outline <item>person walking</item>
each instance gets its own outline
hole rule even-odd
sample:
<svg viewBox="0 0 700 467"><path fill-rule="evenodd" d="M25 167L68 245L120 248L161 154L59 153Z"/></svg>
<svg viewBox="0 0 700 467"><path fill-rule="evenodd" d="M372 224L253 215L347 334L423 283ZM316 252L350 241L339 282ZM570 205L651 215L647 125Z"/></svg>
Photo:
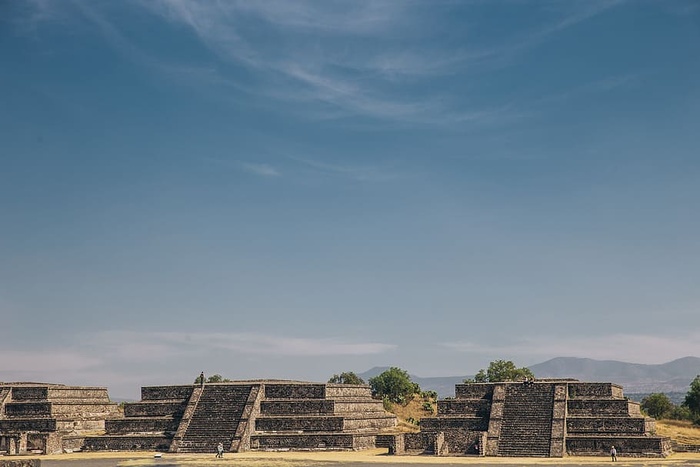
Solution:
<svg viewBox="0 0 700 467"><path fill-rule="evenodd" d="M610 453L612 462L616 462L617 460L617 452L615 447L614 444L611 448Z"/></svg>
<svg viewBox="0 0 700 467"><path fill-rule="evenodd" d="M217 453L216 457L219 458L223 458L224 448L223 443L219 442L217 446Z"/></svg>

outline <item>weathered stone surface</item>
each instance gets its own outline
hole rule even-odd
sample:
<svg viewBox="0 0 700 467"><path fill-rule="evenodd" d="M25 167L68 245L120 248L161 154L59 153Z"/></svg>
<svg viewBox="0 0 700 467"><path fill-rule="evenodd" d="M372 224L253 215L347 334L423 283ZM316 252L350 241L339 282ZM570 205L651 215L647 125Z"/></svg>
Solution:
<svg viewBox="0 0 700 467"><path fill-rule="evenodd" d="M373 447L379 430L396 427L396 417L383 411L382 401L372 399L369 387L362 385L327 385L312 383L259 381L248 385L240 382L206 384L202 386L180 387L152 387L141 389L145 398L139 402L126 404L123 419L109 420L105 425L108 435L88 438L85 444L91 449L145 449L156 444L154 448L167 449L171 452L211 452L219 441L223 442L227 450L240 451L254 449L364 449Z"/></svg>
<svg viewBox="0 0 700 467"><path fill-rule="evenodd" d="M127 417L148 417L177 416L181 416L185 409L186 405L186 401L142 401L144 402L128 403L124 405L124 415Z"/></svg>
<svg viewBox="0 0 700 467"><path fill-rule="evenodd" d="M335 403L333 400L313 400L298 400L285 402L281 401L267 401L263 400L261 403L261 415L313 415L330 414L334 413Z"/></svg>
<svg viewBox="0 0 700 467"><path fill-rule="evenodd" d="M174 400L181 401L189 399L193 391L194 387L193 385L181 385L179 386L158 386L142 387L141 392L141 398L143 401L162 400Z"/></svg>
<svg viewBox="0 0 700 467"><path fill-rule="evenodd" d="M63 451L63 438L70 435L80 437L81 433L104 429L104 420L119 414L118 405L110 402L105 388L68 386L52 384L26 383L14 383L4 384L0 383L0 442L10 454L29 452L55 453Z"/></svg>
<svg viewBox="0 0 700 467"><path fill-rule="evenodd" d="M273 431L343 431L344 421L342 417L298 417L286 417L260 418L255 421L255 429L260 432Z"/></svg>
<svg viewBox="0 0 700 467"><path fill-rule="evenodd" d="M6 460L0 459L0 467L41 467L41 459L20 459Z"/></svg>
<svg viewBox="0 0 700 467"><path fill-rule="evenodd" d="M479 443L480 452L488 456L524 456L559 457L566 454L579 455L607 453L613 443L617 447L619 456L666 456L670 451L669 439L652 436L654 420L641 416L638 404L624 398L621 387L611 383L583 383L573 380L545 380L513 383L477 383L456 385L456 399L438 401L438 415L421 419L421 434L405 434L404 445L406 451L449 452L449 456L465 453L469 442ZM441 434L442 446L434 446L437 435Z"/></svg>
<svg viewBox="0 0 700 467"><path fill-rule="evenodd" d="M146 450L161 451L165 452L169 449L171 438L163 435L147 435L117 436L106 435L98 437L89 437L85 439L83 450L88 451L117 450L129 451L130 450Z"/></svg>
<svg viewBox="0 0 700 467"><path fill-rule="evenodd" d="M326 392L325 385L321 384L265 384L265 398L270 399L324 399L326 396Z"/></svg>
<svg viewBox="0 0 700 467"><path fill-rule="evenodd" d="M437 402L438 411L438 415L444 415L446 416L452 414L472 415L476 417L488 417L491 406L490 400L484 399L477 399L473 400L465 399L450 399Z"/></svg>
<svg viewBox="0 0 700 467"><path fill-rule="evenodd" d="M597 417L575 418L569 417L566 422L567 430L568 435L581 434L613 434L644 435L646 431L646 420L643 418L619 417Z"/></svg>

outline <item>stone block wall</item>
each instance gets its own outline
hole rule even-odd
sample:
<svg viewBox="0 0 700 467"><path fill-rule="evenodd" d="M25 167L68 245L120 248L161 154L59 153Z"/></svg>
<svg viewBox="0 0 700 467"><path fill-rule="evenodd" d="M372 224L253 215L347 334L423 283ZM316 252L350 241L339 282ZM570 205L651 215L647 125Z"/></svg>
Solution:
<svg viewBox="0 0 700 467"><path fill-rule="evenodd" d="M670 439L665 438L641 436L637 437L623 437L625 438L598 436L589 436L587 437L571 437L566 439L566 446L567 454L573 456L609 456L609 452L612 445L616 447L618 457L654 457L665 456L671 453Z"/></svg>
<svg viewBox="0 0 700 467"><path fill-rule="evenodd" d="M185 401L189 399L193 391L194 387L193 385L182 385L178 386L157 386L141 387L141 400L144 401L167 400L174 400Z"/></svg>
<svg viewBox="0 0 700 467"><path fill-rule="evenodd" d="M264 415L326 415L333 414L335 409L335 402L332 400L320 400L282 401L269 401L263 400L261 403L261 414Z"/></svg>
<svg viewBox="0 0 700 467"><path fill-rule="evenodd" d="M434 452L434 443L435 439L432 433L426 432L419 432L415 433L404 433L404 448L406 452Z"/></svg>
<svg viewBox="0 0 700 467"><path fill-rule="evenodd" d="M129 419L105 420L105 429L107 433L114 435L124 435L134 433L173 433L178 430L179 420L175 418L170 417L168 418L139 418Z"/></svg>
<svg viewBox="0 0 700 467"><path fill-rule="evenodd" d="M162 435L121 436L115 436L105 435L98 437L86 437L82 449L86 451L121 450L125 451L140 450L167 451L171 441L169 437Z"/></svg>
<svg viewBox="0 0 700 467"><path fill-rule="evenodd" d="M55 419L56 423L56 431L67 432L78 431L76 432L97 431L103 431L105 428L105 419L104 417L96 419L68 419L64 420L60 419Z"/></svg>
<svg viewBox="0 0 700 467"><path fill-rule="evenodd" d="M329 399L352 399L371 398L371 388L368 386L344 385L326 384L325 397Z"/></svg>
<svg viewBox="0 0 700 467"><path fill-rule="evenodd" d="M95 402L101 401L104 402L109 402L108 392L106 388L85 387L75 387L49 386L46 391L47 395L47 399L54 401L77 399L85 401L89 400Z"/></svg>
<svg viewBox="0 0 700 467"><path fill-rule="evenodd" d="M326 399L326 386L323 384L272 384L267 383L265 386L265 393L264 397L267 399Z"/></svg>
<svg viewBox="0 0 700 467"><path fill-rule="evenodd" d="M343 422L342 431L355 432L366 432L368 431L375 432L382 429L389 429L395 427L397 423L396 418L393 414L379 415L380 414L372 416L364 416L355 418L347 417L343 417Z"/></svg>
<svg viewBox="0 0 700 467"><path fill-rule="evenodd" d="M457 384L455 387L455 399L492 399L495 383L472 383L470 384Z"/></svg>
<svg viewBox="0 0 700 467"><path fill-rule="evenodd" d="M0 420L0 432L40 431L56 431L57 423L55 419L45 418L39 419L4 419Z"/></svg>
<svg viewBox="0 0 700 467"><path fill-rule="evenodd" d="M622 388L618 385L610 383L599 383L577 382L568 382L568 395L569 399L576 399L580 398L589 399L611 399L622 398Z"/></svg>
<svg viewBox="0 0 700 467"><path fill-rule="evenodd" d="M343 417L298 417L258 418L255 422L255 430L259 432L288 431L342 431L344 426Z"/></svg>
<svg viewBox="0 0 700 467"><path fill-rule="evenodd" d="M529 383L489 383L457 384L455 390L456 398L438 401L438 417L422 418L420 433L404 435L404 449L408 452L447 452L455 456L471 441L481 437L480 447L486 456L529 455L559 457L566 455L607 455L612 444L618 447L619 456L662 456L670 452L670 440L653 435L655 420L642 416L638 403L625 399L621 386L611 383L583 383L573 380L552 380ZM544 440L535 452L533 445L535 438ZM441 446L436 449L435 440L440 435ZM546 392L536 396L543 388L548 388ZM527 439L525 443L519 442L520 438ZM534 437L529 433L537 431ZM524 408L521 415L519 407Z"/></svg>
<svg viewBox="0 0 700 467"><path fill-rule="evenodd" d="M343 400L334 401L334 413L338 414L357 413L372 413L374 412L385 413L382 401L369 399L365 401L355 401L351 402Z"/></svg>
<svg viewBox="0 0 700 467"><path fill-rule="evenodd" d="M647 423L644 418L618 417L588 417L584 418L568 418L566 422L567 429L567 433L571 435L576 434L617 434L636 435L640 436L646 434Z"/></svg>
<svg viewBox="0 0 700 467"><path fill-rule="evenodd" d="M51 415L51 402L10 402L5 404L5 415L8 417L47 417Z"/></svg>
<svg viewBox="0 0 700 467"><path fill-rule="evenodd" d="M374 447L374 437L361 437L364 439L355 439L360 438L352 434L332 433L326 433L322 434L293 434L277 435L255 434L251 436L251 448L255 450L347 450L362 449L365 447Z"/></svg>
<svg viewBox="0 0 700 467"><path fill-rule="evenodd" d="M445 415L460 414L465 416L484 417L488 417L491 406L491 401L486 399L450 399L448 400L442 400L437 402L438 410L438 415Z"/></svg>
<svg viewBox="0 0 700 467"><path fill-rule="evenodd" d="M48 396L48 387L44 386L14 386L12 389L12 400L17 401L46 400Z"/></svg>
<svg viewBox="0 0 700 467"><path fill-rule="evenodd" d="M0 467L41 467L41 459L24 459L2 460L0 458Z"/></svg>
<svg viewBox="0 0 700 467"><path fill-rule="evenodd" d="M487 431L489 422L488 419L480 418L454 417L448 417L437 417L421 418L420 425L422 431L431 432L455 430Z"/></svg>
<svg viewBox="0 0 700 467"><path fill-rule="evenodd" d="M104 419L105 417L113 415L117 413L117 406L113 403L106 403L100 402L94 403L78 400L71 402L51 402L51 415L60 418L73 418L90 419L99 418Z"/></svg>
<svg viewBox="0 0 700 467"><path fill-rule="evenodd" d="M625 399L606 400L600 399L569 399L567 403L567 411L569 416L599 416L603 415L608 416L630 416L630 409L636 405Z"/></svg>
<svg viewBox="0 0 700 467"><path fill-rule="evenodd" d="M186 407L186 401L146 401L144 402L126 403L124 406L124 413L125 417L149 417L172 416L181 416Z"/></svg>

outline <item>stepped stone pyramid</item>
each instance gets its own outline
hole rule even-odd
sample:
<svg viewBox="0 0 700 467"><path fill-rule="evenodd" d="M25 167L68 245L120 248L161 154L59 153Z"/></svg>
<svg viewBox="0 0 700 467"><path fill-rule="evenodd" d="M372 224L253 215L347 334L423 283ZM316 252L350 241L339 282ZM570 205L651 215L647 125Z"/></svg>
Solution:
<svg viewBox="0 0 700 467"><path fill-rule="evenodd" d="M70 449L80 449L86 434L105 430L105 418L118 416L119 410L117 404L110 402L106 388L66 386L57 384L27 383L0 383L0 451L10 454L32 451L47 453L57 453Z"/></svg>
<svg viewBox="0 0 700 467"><path fill-rule="evenodd" d="M438 401L438 416L420 419L421 432L386 437L383 442L388 444L392 453L430 453L436 455L469 455L543 457L562 457L566 455L608 455L611 446L615 446L619 456L640 457L663 457L671 453L670 439L654 436L655 421L641 414L639 404L624 397L621 386L610 383L586 383L573 380L537 380L524 382L456 384L455 398Z"/></svg>
<svg viewBox="0 0 700 467"><path fill-rule="evenodd" d="M141 401L124 405L124 417L105 421L105 435L85 437L84 450L156 450L174 452L213 452L220 441L228 452L255 450L357 450L375 447L377 435L396 426L396 416L384 411L382 402L371 398L371 389L367 386L266 380L262 381L243 381L200 385L143 387Z"/></svg>

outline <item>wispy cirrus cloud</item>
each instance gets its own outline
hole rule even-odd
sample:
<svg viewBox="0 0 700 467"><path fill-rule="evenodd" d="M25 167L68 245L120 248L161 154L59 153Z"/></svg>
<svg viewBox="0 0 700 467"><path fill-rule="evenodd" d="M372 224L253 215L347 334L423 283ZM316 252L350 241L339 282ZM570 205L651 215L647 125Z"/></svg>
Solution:
<svg viewBox="0 0 700 467"><path fill-rule="evenodd" d="M412 3L382 2L270 2L185 2L177 0L144 3L147 8L169 21L189 27L202 42L226 62L247 68L256 74L257 87L253 92L275 99L310 105L305 112L313 117L334 118L361 116L387 121L400 121L413 124L435 124L475 122L484 114L491 123L495 114L503 113L503 106L459 108L450 98L435 89L429 93L408 93L394 87L403 81L453 74L466 62L482 58L489 53L464 46L460 51L446 50L419 39L426 33L420 28L420 13ZM313 106L327 106L323 112ZM267 31L262 40L260 30Z"/></svg>
<svg viewBox="0 0 700 467"><path fill-rule="evenodd" d="M560 92L555 92L535 100L533 105L554 104L564 102L572 99L589 97L598 94L603 94L626 87L636 85L645 74L640 72L638 73L631 73L615 76L610 76L582 84L578 84L567 90Z"/></svg>
<svg viewBox="0 0 700 467"><path fill-rule="evenodd" d="M281 172L270 164L262 163L257 163L239 162L240 166L246 171L254 174L265 177L277 177L281 176Z"/></svg>
<svg viewBox="0 0 700 467"><path fill-rule="evenodd" d="M290 156L289 158L305 167L324 174L335 175L363 182L375 182L392 180L402 176L399 172L386 167L368 166L352 166L329 163L309 158Z"/></svg>
<svg viewBox="0 0 700 467"><path fill-rule="evenodd" d="M559 32L583 22L617 5L618 1L574 2L561 7L553 14L542 15L546 20L538 29L516 30L506 43L489 42L481 43L469 34L469 21L472 4L463 5L464 24L452 21L451 27L459 26L459 41L444 43L442 29L434 26L449 20L453 9L447 2L292 2L278 1L264 2L187 0L134 0L134 4L151 13L158 19L190 30L221 62L217 64L171 63L149 53L127 37L103 10L104 6L80 0L73 3L83 18L95 24L113 46L123 54L159 73L181 81L190 81L199 90L211 87L219 89L219 101L228 101L226 93L245 93L289 104L279 109L312 119L340 119L363 117L380 121L418 126L504 125L522 118L522 113L511 102L493 97L488 101L474 99L440 84L440 80L459 75L468 81L471 72L507 66L515 54L540 44ZM59 13L49 1L33 0L37 18L57 17ZM244 79L239 73L231 73L231 67L241 67L249 72Z"/></svg>

